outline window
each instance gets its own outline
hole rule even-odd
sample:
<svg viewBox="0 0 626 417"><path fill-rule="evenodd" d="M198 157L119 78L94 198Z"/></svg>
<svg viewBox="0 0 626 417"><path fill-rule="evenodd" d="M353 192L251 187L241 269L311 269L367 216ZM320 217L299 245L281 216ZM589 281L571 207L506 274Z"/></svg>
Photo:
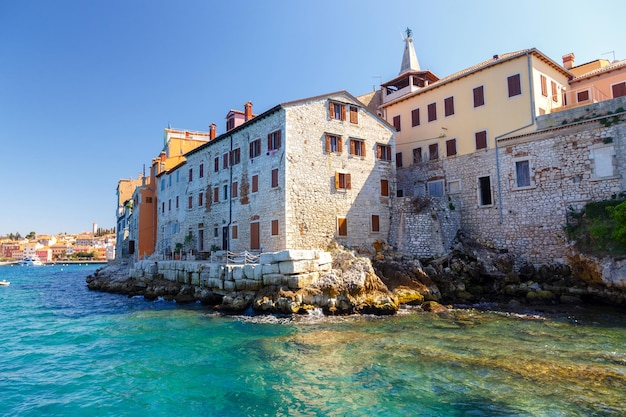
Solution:
<svg viewBox="0 0 626 417"><path fill-rule="evenodd" d="M232 183L231 192L231 198L237 198L238 196L238 181L237 183L236 181Z"/></svg>
<svg viewBox="0 0 626 417"><path fill-rule="evenodd" d="M235 150L230 151L230 161L229 161L231 166L236 165L240 163L240 157L241 151L240 153L240 148L233 149Z"/></svg>
<svg viewBox="0 0 626 417"><path fill-rule="evenodd" d="M478 188L479 206L488 206L492 205L492 196L491 191L490 176L483 177L478 177Z"/></svg>
<svg viewBox="0 0 626 417"><path fill-rule="evenodd" d="M371 215L371 231L374 232L379 232L380 230L380 220L379 215Z"/></svg>
<svg viewBox="0 0 626 417"><path fill-rule="evenodd" d="M403 165L403 157L402 152L398 152L397 154L396 152L396 166L397 168L401 168Z"/></svg>
<svg viewBox="0 0 626 417"><path fill-rule="evenodd" d="M354 124L358 124L358 107L354 106L350 106L350 122Z"/></svg>
<svg viewBox="0 0 626 417"><path fill-rule="evenodd" d="M444 194L444 181L442 180L438 180L434 181L430 181L427 183L427 187L429 196L436 197L442 197Z"/></svg>
<svg viewBox="0 0 626 417"><path fill-rule="evenodd" d="M222 165L223 169L227 169L229 165L229 153L226 153L222 155L222 159L223 161Z"/></svg>
<svg viewBox="0 0 626 417"><path fill-rule="evenodd" d="M475 140L476 150L483 149L487 148L487 135L486 131L475 132Z"/></svg>
<svg viewBox="0 0 626 417"><path fill-rule="evenodd" d="M172 186L172 177L170 176L168 176L168 186Z"/></svg>
<svg viewBox="0 0 626 417"><path fill-rule="evenodd" d="M420 147L413 149L413 164L422 162L422 148Z"/></svg>
<svg viewBox="0 0 626 417"><path fill-rule="evenodd" d="M193 179L193 170L191 167L189 170L189 181L190 183Z"/></svg>
<svg viewBox="0 0 626 417"><path fill-rule="evenodd" d="M179 196L176 196L176 200L174 201L176 201L175 206L177 210L179 207Z"/></svg>
<svg viewBox="0 0 626 417"><path fill-rule="evenodd" d="M479 107L484 105L485 104L484 95L484 86L480 86L473 89L473 97L474 107Z"/></svg>
<svg viewBox="0 0 626 417"><path fill-rule="evenodd" d="M436 107L436 103L432 103L427 106L428 118L428 120L429 122L437 120L437 114Z"/></svg>
<svg viewBox="0 0 626 417"><path fill-rule="evenodd" d="M188 196L188 209L191 209L193 206L193 195L189 195L191 196Z"/></svg>
<svg viewBox="0 0 626 417"><path fill-rule="evenodd" d="M338 231L338 235L341 236L347 236L347 219L345 218L339 218L337 219Z"/></svg>
<svg viewBox="0 0 626 417"><path fill-rule="evenodd" d="M214 160L214 171L217 172L219 171L219 157L215 157Z"/></svg>
<svg viewBox="0 0 626 417"><path fill-rule="evenodd" d="M521 95L521 83L520 74L515 74L517 75L510 76L507 78L508 90L508 96L511 97L519 95Z"/></svg>
<svg viewBox="0 0 626 417"><path fill-rule="evenodd" d="M448 181L448 193L451 194L455 194L460 192L461 191L460 184L460 180L451 180L453 181Z"/></svg>
<svg viewBox="0 0 626 417"><path fill-rule="evenodd" d="M335 152L337 153L341 153L342 151L342 138L338 136L334 135L326 135L325 144L325 149L327 153Z"/></svg>
<svg viewBox="0 0 626 417"><path fill-rule="evenodd" d="M398 189L396 193L397 197L403 197L404 195L403 189Z"/></svg>
<svg viewBox="0 0 626 417"><path fill-rule="evenodd" d="M271 187L273 188L278 187L278 169L273 169L271 172Z"/></svg>
<svg viewBox="0 0 626 417"><path fill-rule="evenodd" d="M457 154L456 139L451 139L446 141L446 152L448 157L453 156Z"/></svg>
<svg viewBox="0 0 626 417"><path fill-rule="evenodd" d="M455 113L454 108L454 97L449 97L444 99L444 113L446 117L453 115Z"/></svg>
<svg viewBox="0 0 626 417"><path fill-rule="evenodd" d="M258 175L253 175L252 178L252 192L258 192Z"/></svg>
<svg viewBox="0 0 626 417"><path fill-rule="evenodd" d="M214 236L215 238L219 237L219 234L218 227L215 227L214 230Z"/></svg>
<svg viewBox="0 0 626 417"><path fill-rule="evenodd" d="M219 202L219 187L214 187L213 192L213 202L215 203Z"/></svg>
<svg viewBox="0 0 626 417"><path fill-rule="evenodd" d="M279 130L268 134L268 152L272 151L273 150L278 150L281 146L281 131Z"/></svg>
<svg viewBox="0 0 626 417"><path fill-rule="evenodd" d="M626 95L626 82L620 82L622 83L615 84L611 86L613 99L614 98L621 97Z"/></svg>
<svg viewBox="0 0 626 417"><path fill-rule="evenodd" d="M381 144L377 145L377 158L380 160L391 161L391 146L385 145L379 145Z"/></svg>
<svg viewBox="0 0 626 417"><path fill-rule="evenodd" d="M165 179L163 179L165 178L161 179L160 184L160 188L162 192L165 188Z"/></svg>
<svg viewBox="0 0 626 417"><path fill-rule="evenodd" d="M541 91L542 96L546 97L548 96L547 89L547 79L544 75L540 75Z"/></svg>
<svg viewBox="0 0 626 417"><path fill-rule="evenodd" d="M366 153L364 152L366 151L365 146L365 142L361 140L351 139L350 140L350 154L356 156L365 157Z"/></svg>
<svg viewBox="0 0 626 417"><path fill-rule="evenodd" d="M531 185L530 172L530 165L529 160L524 160L515 162L516 178L516 188L528 187Z"/></svg>
<svg viewBox="0 0 626 417"><path fill-rule="evenodd" d="M577 93L577 101L578 103L583 102L589 100L589 90L585 90Z"/></svg>
<svg viewBox="0 0 626 417"><path fill-rule="evenodd" d="M172 206L171 201L171 199L168 199L168 211L171 211Z"/></svg>
<svg viewBox="0 0 626 417"><path fill-rule="evenodd" d="M420 110L419 108L417 109L412 110L411 114L412 122L412 127L414 127L420 125Z"/></svg>
<svg viewBox="0 0 626 417"><path fill-rule="evenodd" d="M162 213L166 212L165 211L165 204L166 203L162 202Z"/></svg>
<svg viewBox="0 0 626 417"><path fill-rule="evenodd" d="M337 190L344 189L344 190L351 189L351 175L347 173L342 173L336 172L335 175L335 187Z"/></svg>
<svg viewBox="0 0 626 417"><path fill-rule="evenodd" d="M381 188L381 196L389 197L389 184L387 179L382 179L380 180Z"/></svg>
<svg viewBox="0 0 626 417"><path fill-rule="evenodd" d="M257 157L261 154L261 139L256 139L249 144L249 156L251 159Z"/></svg>
<svg viewBox="0 0 626 417"><path fill-rule="evenodd" d="M401 119L400 115L398 115L393 117L393 124L394 128L398 131L401 131Z"/></svg>
<svg viewBox="0 0 626 417"><path fill-rule="evenodd" d="M592 148L590 157L593 161L593 178L602 178L614 176L614 165L613 161L615 153L613 144L608 146L603 146Z"/></svg>
<svg viewBox="0 0 626 417"><path fill-rule="evenodd" d="M203 178L204 176L204 165L202 162L199 167L199 178Z"/></svg>
<svg viewBox="0 0 626 417"><path fill-rule="evenodd" d="M344 121L346 120L346 108L344 104L337 103L331 101L329 104L329 110L330 118L332 119Z"/></svg>
<svg viewBox="0 0 626 417"><path fill-rule="evenodd" d="M551 89L552 101L556 102L558 101L557 90L557 84L553 81L551 81Z"/></svg>
<svg viewBox="0 0 626 417"><path fill-rule="evenodd" d="M176 171L176 182L178 183L180 178L179 177L180 171Z"/></svg>
<svg viewBox="0 0 626 417"><path fill-rule="evenodd" d="M238 227L237 225L233 225L231 228L231 238L233 239L237 239L238 237Z"/></svg>
<svg viewBox="0 0 626 417"><path fill-rule="evenodd" d="M271 235L274 236L275 236L279 234L279 224L278 220L272 220L271 223Z"/></svg>
<svg viewBox="0 0 626 417"><path fill-rule="evenodd" d="M204 196L202 192L200 192L198 196L198 206L201 207L203 206L203 198Z"/></svg>
<svg viewBox="0 0 626 417"><path fill-rule="evenodd" d="M439 147L438 143L434 143L436 144L430 144L429 147L429 160L437 160L439 157Z"/></svg>
<svg viewBox="0 0 626 417"><path fill-rule="evenodd" d="M228 200L228 185L223 185L223 198L224 200Z"/></svg>

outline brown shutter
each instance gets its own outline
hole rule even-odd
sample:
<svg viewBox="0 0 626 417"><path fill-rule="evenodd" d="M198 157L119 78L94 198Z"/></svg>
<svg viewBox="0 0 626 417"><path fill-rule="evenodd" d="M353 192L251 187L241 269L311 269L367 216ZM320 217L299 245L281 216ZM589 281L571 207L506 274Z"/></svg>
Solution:
<svg viewBox="0 0 626 417"><path fill-rule="evenodd" d="M381 179L381 196L389 196L388 180L384 179Z"/></svg>
<svg viewBox="0 0 626 417"><path fill-rule="evenodd" d="M347 189L351 189L351 174L344 174L345 180L345 188Z"/></svg>
<svg viewBox="0 0 626 417"><path fill-rule="evenodd" d="M379 220L379 216L377 215L373 215L371 216L372 222L372 231L376 232L380 231Z"/></svg>
<svg viewBox="0 0 626 417"><path fill-rule="evenodd" d="M359 145L361 146L361 156L364 157L366 156L366 151L365 142L361 141Z"/></svg>
<svg viewBox="0 0 626 417"><path fill-rule="evenodd" d="M346 107L347 106L343 105L341 107L341 120L344 121L346 120Z"/></svg>
<svg viewBox="0 0 626 417"><path fill-rule="evenodd" d="M329 153L331 152L330 135L326 135L326 141L325 139L326 146L325 148L327 153Z"/></svg>
<svg viewBox="0 0 626 417"><path fill-rule="evenodd" d="M354 124L358 124L358 108L354 106L351 106L350 109L350 122Z"/></svg>
<svg viewBox="0 0 626 417"><path fill-rule="evenodd" d="M337 140L337 148L339 153L342 153L342 138L338 137Z"/></svg>
<svg viewBox="0 0 626 417"><path fill-rule="evenodd" d="M260 229L259 224L258 222L254 222L250 224L250 249L255 250L261 249L260 248Z"/></svg>
<svg viewBox="0 0 626 417"><path fill-rule="evenodd" d="M269 152L272 148L272 139L271 134L268 134L267 138L268 138L267 144L268 142L268 146L267 148Z"/></svg>
<svg viewBox="0 0 626 417"><path fill-rule="evenodd" d="M356 144L355 140L350 140L350 153L351 155L355 155L356 153Z"/></svg>
<svg viewBox="0 0 626 417"><path fill-rule="evenodd" d="M336 172L335 175L335 189L340 189L340 177L338 172Z"/></svg>
<svg viewBox="0 0 626 417"><path fill-rule="evenodd" d="M378 159L382 159L382 147L381 145L377 145L377 157Z"/></svg>
<svg viewBox="0 0 626 417"><path fill-rule="evenodd" d="M282 143L281 130L280 130L276 132L277 138L277 144L276 149L282 148L281 147Z"/></svg>
<svg viewBox="0 0 626 417"><path fill-rule="evenodd" d="M258 175L254 175L253 177L252 175L252 192L257 192L258 190Z"/></svg>
<svg viewBox="0 0 626 417"><path fill-rule="evenodd" d="M335 106L333 102L329 102L329 108L330 118L333 119L335 115L335 113L334 106Z"/></svg>

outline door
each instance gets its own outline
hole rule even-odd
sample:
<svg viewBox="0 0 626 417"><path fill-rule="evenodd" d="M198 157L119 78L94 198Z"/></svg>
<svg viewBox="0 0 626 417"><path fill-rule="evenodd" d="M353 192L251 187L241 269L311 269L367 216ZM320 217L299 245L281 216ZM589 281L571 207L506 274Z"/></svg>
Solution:
<svg viewBox="0 0 626 417"><path fill-rule="evenodd" d="M252 250L256 250L260 249L260 226L259 222L254 222L250 224L250 249Z"/></svg>
<svg viewBox="0 0 626 417"><path fill-rule="evenodd" d="M229 233L228 226L224 226L222 229L222 248L227 251L230 250L229 245Z"/></svg>

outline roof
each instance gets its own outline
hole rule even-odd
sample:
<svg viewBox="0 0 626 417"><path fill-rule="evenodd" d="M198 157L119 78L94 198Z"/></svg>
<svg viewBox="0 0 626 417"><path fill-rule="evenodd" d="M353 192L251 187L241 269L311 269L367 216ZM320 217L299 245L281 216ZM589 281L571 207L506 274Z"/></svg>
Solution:
<svg viewBox="0 0 626 417"><path fill-rule="evenodd" d="M621 61L616 61L607 66L601 67L602 68L597 68L587 73L585 73L570 80L570 82L575 82L580 81L584 79L589 78L613 71L620 70L618 69L626 68L626 59ZM582 64L585 65L587 64Z"/></svg>
<svg viewBox="0 0 626 417"><path fill-rule="evenodd" d="M413 38L410 36L404 39L405 43L405 47L402 60L401 67L399 74L401 74L407 71L420 71L419 61L418 61L413 44Z"/></svg>
<svg viewBox="0 0 626 417"><path fill-rule="evenodd" d="M356 105L361 107L373 117L379 120L379 122L392 131L395 132L395 128L379 116L346 90L340 90L335 92L281 103L256 116L236 127L218 136L214 139L203 144L185 153L184 156L191 155L204 149L212 144L229 137L233 134L248 127L249 125L257 122L275 113L279 110L309 102L328 98L339 95L344 95Z"/></svg>
<svg viewBox="0 0 626 417"><path fill-rule="evenodd" d="M382 107L385 107L431 90L442 86L446 84L471 75L486 69L515 59L530 54L534 55L562 73L570 79L574 78L572 74L547 56L535 48L530 48L522 50L499 55L495 55L490 59L452 74L428 85L428 86L396 99L383 104Z"/></svg>

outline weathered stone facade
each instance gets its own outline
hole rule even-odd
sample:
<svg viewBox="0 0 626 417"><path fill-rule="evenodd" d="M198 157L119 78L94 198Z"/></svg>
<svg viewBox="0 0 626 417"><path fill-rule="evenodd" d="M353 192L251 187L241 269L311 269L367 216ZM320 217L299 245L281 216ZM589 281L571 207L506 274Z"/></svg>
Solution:
<svg viewBox="0 0 626 417"><path fill-rule="evenodd" d="M469 155L446 158L436 162L425 162L398 171L398 186L407 196L425 193L429 181L445 179L446 190L461 218L461 227L483 244L513 253L518 262L546 263L564 261L567 253L567 242L563 231L568 210L578 210L588 202L612 198L625 190L624 177L626 170L626 123L624 97L593 106L542 116L537 121L538 127L556 126L552 118L559 120L558 127L540 129L530 134L499 139L497 148L479 151ZM410 239L405 236L404 242L406 253L418 253L417 249L409 247ZM490 189L482 193L480 188L486 184ZM521 179L526 168L528 177Z"/></svg>
<svg viewBox="0 0 626 417"><path fill-rule="evenodd" d="M372 249L373 241L387 239L390 225L390 197L381 195L381 179L388 183L387 195L393 193L393 179L395 175L393 128L373 114L356 99L345 91L332 94L280 104L186 154L186 162L160 176L159 200L161 204L159 213L158 252L170 252L177 243L187 242L190 249L203 252L218 248L234 251L250 250L264 252L292 249L326 248L333 240L352 247ZM355 156L353 145L358 142L363 154ZM379 147L384 147L385 158L378 154ZM337 107L342 110L331 114ZM329 136L334 138L331 146Z"/></svg>

